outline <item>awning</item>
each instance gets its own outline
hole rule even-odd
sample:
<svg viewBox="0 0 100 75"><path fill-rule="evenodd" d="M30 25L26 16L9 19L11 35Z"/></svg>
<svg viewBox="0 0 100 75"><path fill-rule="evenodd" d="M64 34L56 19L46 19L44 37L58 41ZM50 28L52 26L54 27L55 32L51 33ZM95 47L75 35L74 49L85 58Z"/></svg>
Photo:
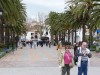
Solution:
<svg viewBox="0 0 100 75"><path fill-rule="evenodd" d="M100 33L100 29L99 29L95 32Z"/></svg>
<svg viewBox="0 0 100 75"><path fill-rule="evenodd" d="M41 37L41 40L49 40L49 37Z"/></svg>

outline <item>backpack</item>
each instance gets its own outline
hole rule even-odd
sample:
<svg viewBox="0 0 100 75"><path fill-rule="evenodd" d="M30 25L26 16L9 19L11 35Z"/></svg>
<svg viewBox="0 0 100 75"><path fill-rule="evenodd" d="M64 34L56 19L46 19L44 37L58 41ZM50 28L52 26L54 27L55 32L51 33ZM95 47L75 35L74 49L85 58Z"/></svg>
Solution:
<svg viewBox="0 0 100 75"><path fill-rule="evenodd" d="M78 62L78 53L80 52L81 48L82 47L78 47L76 51L75 52L74 57L74 61L77 62Z"/></svg>
<svg viewBox="0 0 100 75"><path fill-rule="evenodd" d="M70 51L66 51L64 55L64 63L66 64L70 64L71 63L73 58L71 52Z"/></svg>

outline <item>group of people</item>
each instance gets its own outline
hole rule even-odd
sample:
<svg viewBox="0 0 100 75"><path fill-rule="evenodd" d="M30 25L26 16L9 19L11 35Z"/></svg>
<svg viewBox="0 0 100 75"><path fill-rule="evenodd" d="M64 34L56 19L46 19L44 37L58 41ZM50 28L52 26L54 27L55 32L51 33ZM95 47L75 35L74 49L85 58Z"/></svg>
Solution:
<svg viewBox="0 0 100 75"><path fill-rule="evenodd" d="M28 46L27 45L31 47L29 48L35 48L39 46L43 47L45 45L49 47L50 49L51 45L51 41L47 40L44 42L43 40L37 41L39 40L34 40L26 41L20 40L19 43L21 46L21 48L24 47Z"/></svg>
<svg viewBox="0 0 100 75"><path fill-rule="evenodd" d="M88 68L89 62L89 58L93 57L92 56L91 52L90 51L87 47L87 42L83 41L83 42L76 43L75 47L74 45L74 49L75 50L71 49L70 48L71 45L67 43L68 44L63 45L65 46L63 48L60 40L57 47L58 55L59 67L61 68L62 74L60 75L66 75L67 72L67 75L70 75L70 69L74 67L74 65L77 65L78 67L78 75L83 75L81 74L87 75Z"/></svg>

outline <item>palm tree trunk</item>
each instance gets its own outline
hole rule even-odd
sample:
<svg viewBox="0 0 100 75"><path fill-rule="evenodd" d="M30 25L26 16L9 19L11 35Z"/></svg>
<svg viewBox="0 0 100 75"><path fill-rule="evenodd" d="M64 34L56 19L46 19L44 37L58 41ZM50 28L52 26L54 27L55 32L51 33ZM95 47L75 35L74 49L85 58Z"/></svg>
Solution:
<svg viewBox="0 0 100 75"><path fill-rule="evenodd" d="M53 34L51 32L51 41L53 44Z"/></svg>
<svg viewBox="0 0 100 75"><path fill-rule="evenodd" d="M11 39L12 51L13 49L13 31L11 29Z"/></svg>
<svg viewBox="0 0 100 75"><path fill-rule="evenodd" d="M73 44L73 34L74 34L72 29L72 46Z"/></svg>
<svg viewBox="0 0 100 75"><path fill-rule="evenodd" d="M86 30L85 25L84 23L83 25L83 41L85 41L86 40L85 35Z"/></svg>
<svg viewBox="0 0 100 75"><path fill-rule="evenodd" d="M64 31L64 42L65 44L65 39L66 33Z"/></svg>
<svg viewBox="0 0 100 75"><path fill-rule="evenodd" d="M2 22L0 18L0 45L1 43L1 23L2 25L1 21Z"/></svg>
<svg viewBox="0 0 100 75"><path fill-rule="evenodd" d="M59 40L61 40L61 32L59 32Z"/></svg>
<svg viewBox="0 0 100 75"><path fill-rule="evenodd" d="M8 50L9 48L9 28L8 25L5 29L5 43L6 43Z"/></svg>
<svg viewBox="0 0 100 75"><path fill-rule="evenodd" d="M0 45L1 43L1 25L0 27Z"/></svg>
<svg viewBox="0 0 100 75"><path fill-rule="evenodd" d="M90 28L90 47L93 43L93 39L92 30Z"/></svg>
<svg viewBox="0 0 100 75"><path fill-rule="evenodd" d="M56 32L55 37L56 44L58 44L58 36Z"/></svg>
<svg viewBox="0 0 100 75"><path fill-rule="evenodd" d="M68 30L68 42L70 42L70 30Z"/></svg>
<svg viewBox="0 0 100 75"><path fill-rule="evenodd" d="M12 31L12 37L11 35L12 39L12 50L14 50L15 38L15 34L13 30Z"/></svg>
<svg viewBox="0 0 100 75"><path fill-rule="evenodd" d="M74 41L76 44L76 27L75 30L75 41Z"/></svg>
<svg viewBox="0 0 100 75"><path fill-rule="evenodd" d="M1 43L4 44L4 28L2 24L1 29Z"/></svg>
<svg viewBox="0 0 100 75"><path fill-rule="evenodd" d="M65 39L65 32L63 30L62 35L62 43L64 47Z"/></svg>

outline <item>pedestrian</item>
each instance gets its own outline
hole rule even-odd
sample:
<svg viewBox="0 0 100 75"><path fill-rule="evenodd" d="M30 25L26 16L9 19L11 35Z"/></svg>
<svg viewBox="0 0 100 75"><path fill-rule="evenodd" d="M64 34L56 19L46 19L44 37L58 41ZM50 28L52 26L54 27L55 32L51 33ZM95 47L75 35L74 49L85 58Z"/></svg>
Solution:
<svg viewBox="0 0 100 75"><path fill-rule="evenodd" d="M39 44L39 41L37 41L37 48Z"/></svg>
<svg viewBox="0 0 100 75"><path fill-rule="evenodd" d="M34 48L36 48L36 41L33 42Z"/></svg>
<svg viewBox="0 0 100 75"><path fill-rule="evenodd" d="M72 62L73 58L72 53L71 54L69 47L71 47L67 45L66 47L65 45L65 52L62 52L61 57L60 64L61 62L62 75L66 75L67 72L67 75L70 75L70 71L71 67L70 65Z"/></svg>
<svg viewBox="0 0 100 75"><path fill-rule="evenodd" d="M41 39L40 44L42 48L43 46L43 41Z"/></svg>
<svg viewBox="0 0 100 75"><path fill-rule="evenodd" d="M47 46L48 46L49 42L48 40L45 41L46 45Z"/></svg>
<svg viewBox="0 0 100 75"><path fill-rule="evenodd" d="M61 56L62 44L60 40L57 46L58 56L58 61L60 64L60 58Z"/></svg>
<svg viewBox="0 0 100 75"><path fill-rule="evenodd" d="M33 45L33 41L31 40L30 40L30 47L31 49Z"/></svg>
<svg viewBox="0 0 100 75"><path fill-rule="evenodd" d="M22 41L20 39L18 43L18 44L21 50L22 49L23 49Z"/></svg>
<svg viewBox="0 0 100 75"><path fill-rule="evenodd" d="M51 46L51 41L49 41L49 49Z"/></svg>
<svg viewBox="0 0 100 75"><path fill-rule="evenodd" d="M76 53L78 57L78 65L77 63L78 67L78 75L82 75L82 73L85 75L87 75L88 67L89 62L89 58L91 58L92 54L91 54L89 49L85 47L87 47L87 42L84 42L83 40L81 47L79 47L76 52Z"/></svg>
<svg viewBox="0 0 100 75"><path fill-rule="evenodd" d="M77 65L76 62L77 64L78 59L77 55L75 53L78 48L78 43L76 43L74 47L74 64Z"/></svg>

